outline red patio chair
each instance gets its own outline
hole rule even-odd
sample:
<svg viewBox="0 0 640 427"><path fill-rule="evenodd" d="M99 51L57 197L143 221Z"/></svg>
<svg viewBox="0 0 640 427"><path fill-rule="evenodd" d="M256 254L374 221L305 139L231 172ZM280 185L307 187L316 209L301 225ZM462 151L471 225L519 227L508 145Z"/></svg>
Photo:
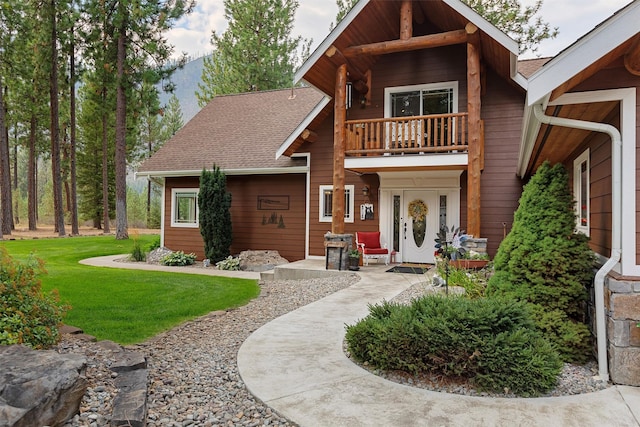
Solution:
<svg viewBox="0 0 640 427"><path fill-rule="evenodd" d="M388 265L390 252L386 244L381 245L380 238L380 232L356 232L356 242L358 249L363 255L363 261L366 266L368 263L369 259L376 259L376 263L380 258L384 259L386 265Z"/></svg>

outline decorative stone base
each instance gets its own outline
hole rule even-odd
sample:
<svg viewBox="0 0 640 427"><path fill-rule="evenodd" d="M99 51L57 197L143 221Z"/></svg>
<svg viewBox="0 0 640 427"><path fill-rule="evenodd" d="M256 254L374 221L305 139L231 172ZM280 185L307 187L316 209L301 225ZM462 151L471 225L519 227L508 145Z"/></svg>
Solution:
<svg viewBox="0 0 640 427"><path fill-rule="evenodd" d="M329 232L324 235L325 240L324 244L325 248L326 264L326 270L348 270L348 253L353 247L353 235L349 234L334 234Z"/></svg>
<svg viewBox="0 0 640 427"><path fill-rule="evenodd" d="M462 247L468 251L482 255L487 255L487 246L488 238L468 238L462 243Z"/></svg>

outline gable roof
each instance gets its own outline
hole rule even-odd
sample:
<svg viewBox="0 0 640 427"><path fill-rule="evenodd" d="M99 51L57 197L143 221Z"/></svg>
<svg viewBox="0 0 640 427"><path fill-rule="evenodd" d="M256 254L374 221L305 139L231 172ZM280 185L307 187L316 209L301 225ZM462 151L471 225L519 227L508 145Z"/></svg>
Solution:
<svg viewBox="0 0 640 427"><path fill-rule="evenodd" d="M528 106L533 105L549 95L557 88L569 82L571 87L575 86L603 66L608 61L607 56L619 56L619 52L614 51L619 47L623 52L628 48L638 32L638 22L640 22L640 1L635 0L621 9L557 55L529 78L528 91Z"/></svg>
<svg viewBox="0 0 640 427"><path fill-rule="evenodd" d="M324 96L312 87L217 96L208 104L154 154L140 165L137 175L153 177L172 176L199 176L203 168L209 169L215 164L227 174L265 173L286 172L287 168L301 166L300 160L284 157L276 159L275 154L282 143L290 137L303 121L323 100Z"/></svg>
<svg viewBox="0 0 640 427"><path fill-rule="evenodd" d="M303 80L330 96L334 93L335 72L338 66L324 54L332 45L341 50L352 46L399 39L400 23L400 2L380 0L360 0L319 46L295 74L295 81ZM464 29L467 23L471 22L479 28L483 57L503 78L512 78L525 88L526 83L518 74L516 60L518 52L518 43L498 29L460 0L430 0L413 2L416 13L423 17L428 24L442 32ZM376 60L376 56L360 56L349 61L363 71L369 69Z"/></svg>

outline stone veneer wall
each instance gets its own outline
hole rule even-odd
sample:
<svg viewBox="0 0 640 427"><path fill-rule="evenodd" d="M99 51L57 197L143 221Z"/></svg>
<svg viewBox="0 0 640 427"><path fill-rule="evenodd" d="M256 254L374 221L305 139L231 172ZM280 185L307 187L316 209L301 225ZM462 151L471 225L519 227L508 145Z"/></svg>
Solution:
<svg viewBox="0 0 640 427"><path fill-rule="evenodd" d="M468 251L472 251L482 255L487 254L487 246L488 238L468 238L462 243L462 247Z"/></svg>
<svg viewBox="0 0 640 427"><path fill-rule="evenodd" d="M640 386L640 327L636 326L640 323L640 281L628 281L608 277L605 286L605 300L609 369L612 382L625 385Z"/></svg>

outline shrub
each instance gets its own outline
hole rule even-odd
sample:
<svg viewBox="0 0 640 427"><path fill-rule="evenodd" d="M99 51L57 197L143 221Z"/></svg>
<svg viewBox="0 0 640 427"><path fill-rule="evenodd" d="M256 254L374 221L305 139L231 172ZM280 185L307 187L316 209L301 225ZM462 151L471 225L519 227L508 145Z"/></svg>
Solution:
<svg viewBox="0 0 640 427"><path fill-rule="evenodd" d="M160 260L160 264L168 266L185 266L194 264L196 257L195 253L186 254L182 251L176 251L164 256Z"/></svg>
<svg viewBox="0 0 640 427"><path fill-rule="evenodd" d="M349 350L355 359L384 370L401 370L413 373L430 373L438 375L464 376L475 382L480 388L501 392L506 388L519 395L536 395L549 390L554 386L562 365L557 353L535 328L525 304L495 299L479 299L473 300L457 297L426 296L415 300L408 306L385 302L369 307L370 315L355 324L346 327L346 339Z"/></svg>
<svg viewBox="0 0 640 427"><path fill-rule="evenodd" d="M130 256L131 259L137 262L141 262L146 260L146 256L145 252L142 250L138 237L134 234L133 241L133 245L132 250Z"/></svg>
<svg viewBox="0 0 640 427"><path fill-rule="evenodd" d="M236 257L236 258L230 256L225 259L216 263L217 268L221 270L231 270L235 271L239 270L240 263L240 259Z"/></svg>
<svg viewBox="0 0 640 427"><path fill-rule="evenodd" d="M573 208L573 202L569 189L567 173L561 163L552 167L546 161L524 188L519 207L514 216L513 228L500 246L494 260L495 273L488 282L487 295L497 295L531 303L536 313L556 313L551 317L537 315L535 319L538 326L544 333L548 340L554 343L565 361L582 361L588 356L590 349L589 337L579 331L585 328L576 326L584 318L588 287L593 279L594 255L588 245L588 237L575 231L576 218ZM581 343L574 341L579 336L585 340Z"/></svg>
<svg viewBox="0 0 640 427"><path fill-rule="evenodd" d="M200 232L203 238L205 258L209 259L213 264L223 260L230 255L230 248L232 241L232 226L230 210L232 196L226 190L226 176L215 164L212 171L203 170L200 179L200 187L198 199Z"/></svg>
<svg viewBox="0 0 640 427"><path fill-rule="evenodd" d="M46 294L41 291L41 283L37 276L45 272L43 262L32 257L24 264L14 260L8 254L5 248L0 248L0 345L23 344L36 349L47 348L57 343L59 339L59 333L58 328L66 311L71 308L60 303L57 293Z"/></svg>
<svg viewBox="0 0 640 427"><path fill-rule="evenodd" d="M161 241L160 236L156 236L148 246L148 252L150 252L161 247L160 246Z"/></svg>
<svg viewBox="0 0 640 427"><path fill-rule="evenodd" d="M483 272L475 271L449 266L448 279L448 286L457 286L462 287L466 290L464 296L471 299L484 297L487 283L486 274ZM446 275L445 266L445 260L436 262L436 271L439 277L445 280Z"/></svg>

